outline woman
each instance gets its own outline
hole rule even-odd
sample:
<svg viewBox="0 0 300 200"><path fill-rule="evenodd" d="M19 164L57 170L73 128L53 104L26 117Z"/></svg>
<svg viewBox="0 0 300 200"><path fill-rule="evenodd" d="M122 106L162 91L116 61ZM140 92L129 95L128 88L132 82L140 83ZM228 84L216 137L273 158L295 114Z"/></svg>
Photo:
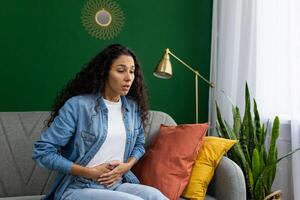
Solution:
<svg viewBox="0 0 300 200"><path fill-rule="evenodd" d="M139 184L138 180L130 170L133 166L144 153L144 135L143 126L147 116L147 98L144 81L140 67L136 57L131 50L121 45L116 44L109 46L93 58L89 64L72 79L60 93L55 103L49 120L47 129L43 132L40 139L34 144L33 157L38 164L49 169L57 171L59 174L46 199L62 199L105 200L109 199L118 200L167 199L161 192L154 188Z"/></svg>

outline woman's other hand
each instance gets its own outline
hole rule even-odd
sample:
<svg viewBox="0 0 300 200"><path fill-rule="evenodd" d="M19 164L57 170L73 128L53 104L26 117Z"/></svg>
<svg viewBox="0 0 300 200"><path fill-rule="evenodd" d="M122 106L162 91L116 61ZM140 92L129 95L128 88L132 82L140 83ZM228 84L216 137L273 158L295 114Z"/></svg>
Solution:
<svg viewBox="0 0 300 200"><path fill-rule="evenodd" d="M101 175L103 175L112 171L113 169L113 167L107 163L103 163L103 164L98 165L90 168L90 175L89 175L92 180L97 181Z"/></svg>
<svg viewBox="0 0 300 200"><path fill-rule="evenodd" d="M92 167L87 167L81 166L77 164L73 164L71 171L72 174L78 176L79 176L97 181L99 177L103 174L110 172L113 168L107 163L105 163Z"/></svg>
<svg viewBox="0 0 300 200"><path fill-rule="evenodd" d="M109 169L113 169L111 171L104 173L98 177L97 181L101 184L103 184L109 186L113 185L115 183L121 179L123 175L124 174L130 170L132 166L130 163L124 163L120 161L113 161L108 164Z"/></svg>

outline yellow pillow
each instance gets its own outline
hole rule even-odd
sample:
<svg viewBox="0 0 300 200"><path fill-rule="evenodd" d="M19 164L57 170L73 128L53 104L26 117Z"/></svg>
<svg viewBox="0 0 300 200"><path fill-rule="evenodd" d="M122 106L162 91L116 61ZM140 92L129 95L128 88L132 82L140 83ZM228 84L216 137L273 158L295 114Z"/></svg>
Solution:
<svg viewBox="0 0 300 200"><path fill-rule="evenodd" d="M189 182L182 195L184 197L193 200L201 200L205 199L205 195L209 184L214 174L215 169L219 163L222 157L232 146L238 142L238 140L231 140L212 136L208 136L204 138L204 142L198 154L197 158L193 167L191 176Z"/></svg>

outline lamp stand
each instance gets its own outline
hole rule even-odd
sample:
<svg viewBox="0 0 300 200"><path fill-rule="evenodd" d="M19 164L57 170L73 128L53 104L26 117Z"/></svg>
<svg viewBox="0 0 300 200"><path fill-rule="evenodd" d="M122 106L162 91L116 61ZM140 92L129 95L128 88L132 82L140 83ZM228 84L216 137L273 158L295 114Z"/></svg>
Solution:
<svg viewBox="0 0 300 200"><path fill-rule="evenodd" d="M183 61L180 59L170 51L169 50L168 48L167 50L166 50L168 54L172 56L185 66L195 74L195 102L196 100L195 105L195 114L196 122L197 124L199 120L198 109L198 79L199 77L207 83L208 83L210 87L214 88L214 85L208 81L201 75L200 74L199 72L191 67Z"/></svg>
<svg viewBox="0 0 300 200"><path fill-rule="evenodd" d="M196 122L197 124L199 119L198 112L198 79L200 78L206 82L209 86L213 88L215 87L213 83L210 82L201 75L198 71L191 67L175 55L167 48L162 59L156 69L154 73L154 75L160 78L170 78L172 75L172 67L170 61L169 54L181 63L191 71L195 74L195 110L196 118Z"/></svg>

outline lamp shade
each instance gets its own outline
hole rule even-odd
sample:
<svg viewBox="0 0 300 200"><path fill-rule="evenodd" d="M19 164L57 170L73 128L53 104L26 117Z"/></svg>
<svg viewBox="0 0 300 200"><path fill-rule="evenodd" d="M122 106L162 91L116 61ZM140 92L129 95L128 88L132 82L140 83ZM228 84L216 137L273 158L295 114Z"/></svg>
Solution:
<svg viewBox="0 0 300 200"><path fill-rule="evenodd" d="M172 66L170 61L169 50L170 49L166 49L164 54L162 58L156 68L153 74L155 76L159 78L161 78L168 79L172 77Z"/></svg>

